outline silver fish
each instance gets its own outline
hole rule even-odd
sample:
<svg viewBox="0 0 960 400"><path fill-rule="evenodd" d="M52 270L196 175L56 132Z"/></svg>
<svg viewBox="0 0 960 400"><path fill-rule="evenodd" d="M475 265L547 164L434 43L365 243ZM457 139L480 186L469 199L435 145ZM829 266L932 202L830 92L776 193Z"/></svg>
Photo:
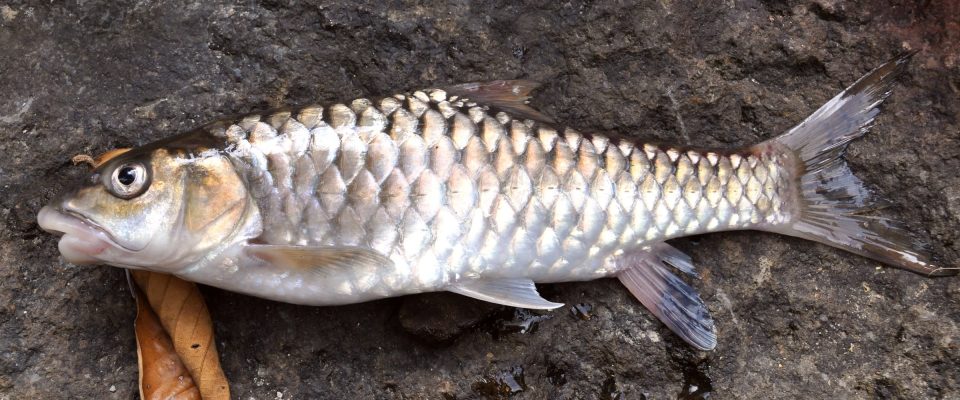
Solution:
<svg viewBox="0 0 960 400"><path fill-rule="evenodd" d="M412 293L447 291L511 306L546 310L562 306L540 297L533 282L581 281L615 276L659 319L694 347L711 350L716 345L715 327L706 307L694 289L673 271L696 276L691 258L664 242L671 238L728 230L763 230L810 239L926 275L948 275L956 271L935 265L911 237L882 218L861 213L870 206L869 193L841 159L848 142L864 134L909 58L906 54L872 71L785 134L751 147L729 150L704 150L636 143L628 139L584 134L563 126L526 105L532 82L500 81L423 90L383 98L276 111L217 122L165 140L102 157L87 182L41 210L37 221L46 230L63 234L59 247L66 261L82 264L100 264L170 273L188 280L278 301L314 305L346 304Z"/></svg>

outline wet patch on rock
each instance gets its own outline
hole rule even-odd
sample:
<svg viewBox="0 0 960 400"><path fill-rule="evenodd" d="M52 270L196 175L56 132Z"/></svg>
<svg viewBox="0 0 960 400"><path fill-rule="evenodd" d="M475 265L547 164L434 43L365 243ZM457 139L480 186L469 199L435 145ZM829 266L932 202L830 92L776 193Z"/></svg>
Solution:
<svg viewBox="0 0 960 400"><path fill-rule="evenodd" d="M523 391L524 389L524 369L518 365L505 370L499 371L490 376L484 378L473 384L474 391L487 399L506 399Z"/></svg>
<svg viewBox="0 0 960 400"><path fill-rule="evenodd" d="M712 382L707 373L708 365L706 362L702 362L694 365L688 365L683 374L684 378L683 388L677 395L677 400L702 400L709 399L713 389Z"/></svg>
<svg viewBox="0 0 960 400"><path fill-rule="evenodd" d="M587 303L580 303L573 305L570 309L571 313L574 317L584 321L588 320L592 318L591 312L593 307Z"/></svg>
<svg viewBox="0 0 960 400"><path fill-rule="evenodd" d="M516 333L522 334L533 333L537 331L540 324L553 318L553 312L513 308L507 308L490 320L487 326L492 335L496 340L508 335Z"/></svg>

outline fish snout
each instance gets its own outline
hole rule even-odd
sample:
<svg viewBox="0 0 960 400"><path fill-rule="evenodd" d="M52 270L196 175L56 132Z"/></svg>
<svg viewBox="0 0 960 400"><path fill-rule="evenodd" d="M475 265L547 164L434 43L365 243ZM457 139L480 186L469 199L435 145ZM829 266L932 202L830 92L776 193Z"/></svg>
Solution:
<svg viewBox="0 0 960 400"><path fill-rule="evenodd" d="M64 225L60 224L56 214L60 213L53 207L48 205L41 208L37 216L37 222L40 228L46 232L60 236L64 235L66 232Z"/></svg>
<svg viewBox="0 0 960 400"><path fill-rule="evenodd" d="M111 246L96 229L78 218L62 212L55 207L45 206L38 213L37 220L38 224L44 231L61 236L58 245L58 249L65 260L73 264L82 265L94 264L102 260L97 257Z"/></svg>

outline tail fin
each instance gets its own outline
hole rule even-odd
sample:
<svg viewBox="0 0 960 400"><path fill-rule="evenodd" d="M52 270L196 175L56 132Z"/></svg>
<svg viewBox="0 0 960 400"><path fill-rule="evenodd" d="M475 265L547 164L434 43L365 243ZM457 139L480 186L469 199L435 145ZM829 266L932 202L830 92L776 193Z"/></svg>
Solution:
<svg viewBox="0 0 960 400"><path fill-rule="evenodd" d="M849 251L888 264L929 276L955 275L957 268L943 268L931 261L923 243L888 219L863 214L873 206L869 191L858 178L854 176L842 157L849 142L865 134L879 111L878 106L890 94L893 81L904 70L913 52L900 56L875 69L825 104L801 123L784 134L760 145L790 149L798 160L799 194L799 214L789 224L771 229L780 233L812 240Z"/></svg>

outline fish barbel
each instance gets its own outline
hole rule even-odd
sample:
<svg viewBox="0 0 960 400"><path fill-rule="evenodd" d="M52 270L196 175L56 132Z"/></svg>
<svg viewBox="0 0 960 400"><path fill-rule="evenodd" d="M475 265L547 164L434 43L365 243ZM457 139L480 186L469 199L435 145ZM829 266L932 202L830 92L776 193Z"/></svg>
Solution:
<svg viewBox="0 0 960 400"><path fill-rule="evenodd" d="M730 150L704 150L637 143L628 139L584 134L558 124L525 104L533 83L526 81L497 81L423 90L378 99L274 111L225 120L128 151L117 151L100 158L88 181L41 210L37 220L44 229L64 234L58 246L66 261L166 272L188 280L278 301L314 305L346 304L405 294L445 290L496 303L539 310L560 307L538 295L534 282L580 281L615 276L659 319L686 341L703 350L717 345L714 324L697 292L673 271L696 275L690 258L664 241L672 238L728 230L761 230L810 239L926 275L948 275L955 271L936 265L911 236L882 218L862 213L871 205L868 191L841 159L848 142L864 134L909 58L906 54L872 71L785 134L753 146Z"/></svg>

